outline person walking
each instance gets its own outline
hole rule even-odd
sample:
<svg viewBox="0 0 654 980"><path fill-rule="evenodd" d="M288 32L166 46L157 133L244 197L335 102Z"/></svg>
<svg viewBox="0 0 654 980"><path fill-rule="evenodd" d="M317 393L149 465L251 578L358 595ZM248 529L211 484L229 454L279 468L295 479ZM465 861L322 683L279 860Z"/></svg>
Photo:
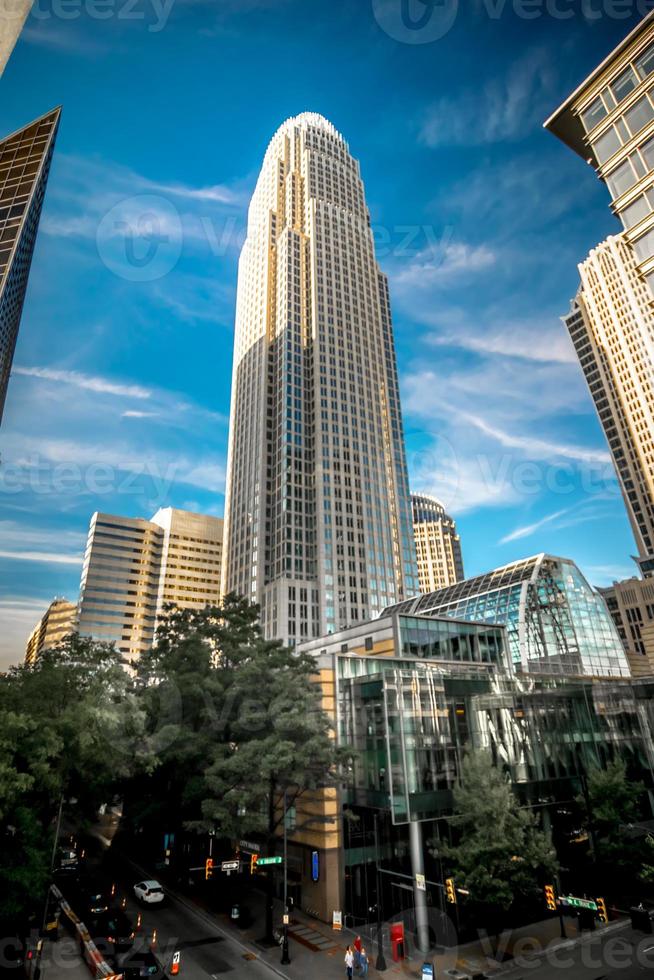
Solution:
<svg viewBox="0 0 654 980"><path fill-rule="evenodd" d="M362 941L360 935L357 935L354 942L354 949L353 953L354 957L354 967L358 972L360 965L360 957L362 946Z"/></svg>
<svg viewBox="0 0 654 980"><path fill-rule="evenodd" d="M360 977L368 977L369 960L365 949L362 945L360 952L359 959Z"/></svg>
<svg viewBox="0 0 654 980"><path fill-rule="evenodd" d="M346 969L346 976L348 980L352 980L353 974L354 956L351 947L348 945L346 948L345 956L344 960Z"/></svg>

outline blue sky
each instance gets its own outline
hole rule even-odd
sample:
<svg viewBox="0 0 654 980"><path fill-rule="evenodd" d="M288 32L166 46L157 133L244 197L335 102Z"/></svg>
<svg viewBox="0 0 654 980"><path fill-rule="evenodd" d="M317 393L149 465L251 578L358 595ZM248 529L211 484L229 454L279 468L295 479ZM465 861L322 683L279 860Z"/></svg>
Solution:
<svg viewBox="0 0 654 980"><path fill-rule="evenodd" d="M0 664L21 658L26 635L54 594L76 598L86 529L93 510L147 517L163 504L222 514L237 259L249 199L268 140L284 118L305 110L321 111L344 135L361 165L382 267L390 277L412 487L437 493L458 520L468 575L544 550L573 557L596 585L633 573L633 543L601 430L560 319L577 287L576 265L596 243L619 227L609 211L607 193L590 168L542 128L542 121L639 19L644 3L604 0L465 0L442 0L432 9L417 0L98 0L39 0L0 82L0 134L8 133L61 102L63 113L0 437ZM414 30L400 20L405 2Z"/></svg>

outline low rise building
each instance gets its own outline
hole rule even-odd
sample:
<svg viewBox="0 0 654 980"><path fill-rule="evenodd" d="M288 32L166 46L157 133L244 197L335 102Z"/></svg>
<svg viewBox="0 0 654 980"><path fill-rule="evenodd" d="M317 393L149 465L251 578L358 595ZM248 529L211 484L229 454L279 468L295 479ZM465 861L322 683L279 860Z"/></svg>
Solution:
<svg viewBox="0 0 654 980"><path fill-rule="evenodd" d="M290 840L288 869L291 891L299 905L328 921L335 910L345 913L350 923L364 923L377 900L376 861L384 866L381 900L385 920L405 913L424 934L426 917L442 906L444 870L426 844L446 837L463 756L468 749L483 749L509 775L518 798L537 812L543 827L550 830L564 862L575 862L580 846L578 803L588 771L620 756L654 796L654 678L632 679L626 654L605 603L569 560L541 555L436 593L390 607L377 619L304 643L299 649L315 657L325 710L331 716L339 743L355 748L354 760L343 786L305 799L298 806L322 819Z"/></svg>
<svg viewBox="0 0 654 980"><path fill-rule="evenodd" d="M33 630L28 640L26 650L25 663L33 665L44 650L54 647L76 628L77 605L63 598L55 598Z"/></svg>

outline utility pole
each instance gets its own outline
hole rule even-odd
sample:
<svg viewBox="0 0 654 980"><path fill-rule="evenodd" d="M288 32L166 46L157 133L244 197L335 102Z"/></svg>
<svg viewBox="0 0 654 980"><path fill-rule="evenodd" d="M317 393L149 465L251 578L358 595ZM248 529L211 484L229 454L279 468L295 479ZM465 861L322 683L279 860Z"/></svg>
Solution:
<svg viewBox="0 0 654 980"><path fill-rule="evenodd" d="M387 969L387 965L384 956L382 934L382 883L380 867L379 841L378 826L378 814L375 810L374 817L374 833L376 864L377 909L377 957L375 966L378 971L383 971Z"/></svg>
<svg viewBox="0 0 654 980"><path fill-rule="evenodd" d="M283 820L283 898L284 910L283 929L282 952L281 963L285 965L290 964L288 934L289 911L288 904L288 882L287 859L288 844L287 839L288 820L287 797L287 788L284 789L283 806L284 811Z"/></svg>

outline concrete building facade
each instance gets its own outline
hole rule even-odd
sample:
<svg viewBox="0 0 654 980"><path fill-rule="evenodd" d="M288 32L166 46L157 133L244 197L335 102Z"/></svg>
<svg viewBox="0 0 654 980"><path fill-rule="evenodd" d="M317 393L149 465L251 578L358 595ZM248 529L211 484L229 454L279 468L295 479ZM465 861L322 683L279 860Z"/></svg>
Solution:
<svg viewBox="0 0 654 980"><path fill-rule="evenodd" d="M263 633L292 645L376 615L390 602L417 593L417 576L396 363L387 279L378 267L359 167L342 136L322 115L305 113L284 122L269 145L249 209L247 236L239 262L227 487L224 591L234 591L260 604Z"/></svg>
<svg viewBox="0 0 654 980"><path fill-rule="evenodd" d="M55 646L76 629L77 605L63 598L56 598L51 603L29 637L26 648L25 663L30 664L35 663L42 652Z"/></svg>
<svg viewBox="0 0 654 980"><path fill-rule="evenodd" d="M623 643L633 677L654 676L654 578L640 579L635 577L624 581L614 582L612 586L598 589L607 605Z"/></svg>
<svg viewBox="0 0 654 980"><path fill-rule="evenodd" d="M0 5L0 76L2 75L19 36L32 5L32 0L5 0Z"/></svg>
<svg viewBox="0 0 654 980"><path fill-rule="evenodd" d="M182 607L199 609L220 602L223 519L167 508L158 511L151 520L96 513L92 516L82 572L79 604L78 627L80 633L111 642L128 658L134 659L148 652L154 643L157 623L169 603Z"/></svg>
<svg viewBox="0 0 654 980"><path fill-rule="evenodd" d="M565 321L576 348L612 452L635 535L643 574L654 573L654 76L654 12L649 13L547 120L544 125L591 166L609 190L612 210L625 230L598 246L580 267L581 289Z"/></svg>
<svg viewBox="0 0 654 980"><path fill-rule="evenodd" d="M424 594L449 586L464 578L464 573L461 542L454 520L446 514L444 507L438 499L426 494L412 494L411 497L418 572L419 591Z"/></svg>

